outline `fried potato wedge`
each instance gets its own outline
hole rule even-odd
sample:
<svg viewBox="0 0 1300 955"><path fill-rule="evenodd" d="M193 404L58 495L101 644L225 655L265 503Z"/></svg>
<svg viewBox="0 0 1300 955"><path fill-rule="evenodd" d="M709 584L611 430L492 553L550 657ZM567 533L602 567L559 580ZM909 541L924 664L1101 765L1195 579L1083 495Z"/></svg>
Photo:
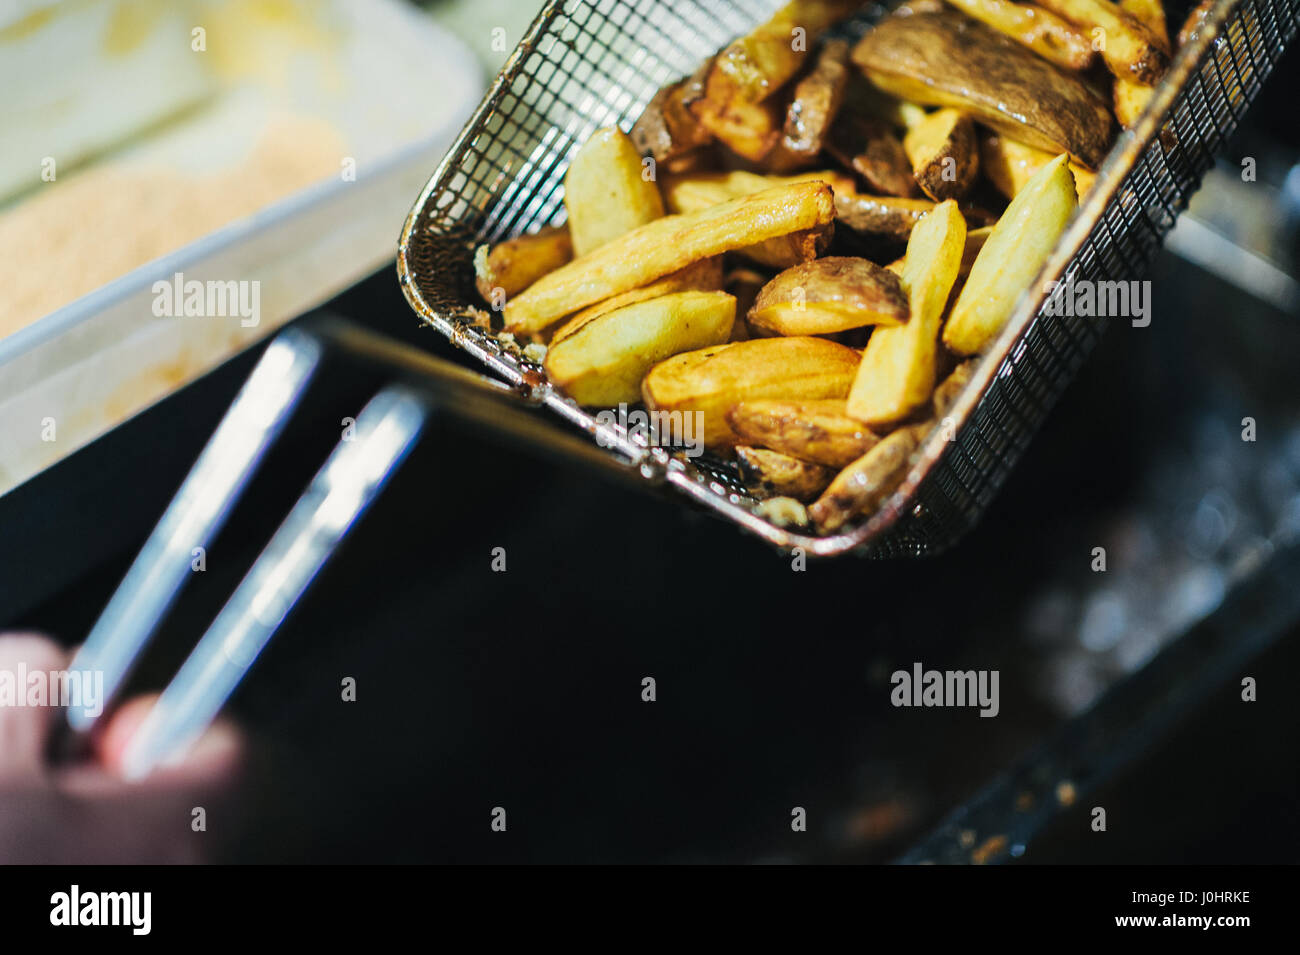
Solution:
<svg viewBox="0 0 1300 955"><path fill-rule="evenodd" d="M688 108L687 103L703 96L703 83L711 62L706 62L694 75L660 89L637 120L629 134L635 147L643 156L648 155L658 163L665 163L679 158L713 141L712 133L699 124Z"/></svg>
<svg viewBox="0 0 1300 955"><path fill-rule="evenodd" d="M1116 77L1130 80L1145 85L1154 85L1163 75L1169 64L1168 55L1143 24L1108 0L1039 0L1042 6L1086 30L1099 29L1103 31L1104 41L1101 56L1107 67Z"/></svg>
<svg viewBox="0 0 1300 955"><path fill-rule="evenodd" d="M918 192L903 145L896 135L885 123L861 113L850 111L843 115L832 131L825 150L840 165L855 172L865 183L869 192L904 197L916 196Z"/></svg>
<svg viewBox="0 0 1300 955"><path fill-rule="evenodd" d="M896 325L908 320L908 303L897 276L863 258L834 256L814 260L783 271L763 288L746 317L751 326L783 335L821 335L871 325Z"/></svg>
<svg viewBox="0 0 1300 955"><path fill-rule="evenodd" d="M1009 199L1014 197L1032 177L1055 158L1055 154L1041 150L1004 135L987 131L980 139L981 166L986 176L996 189ZM1095 182L1096 174L1071 160L1070 169L1075 181L1078 201L1082 201Z"/></svg>
<svg viewBox="0 0 1300 955"><path fill-rule="evenodd" d="M762 497L782 496L805 502L815 499L829 484L835 472L830 468L767 449L744 446L737 446L735 450L742 480Z"/></svg>
<svg viewBox="0 0 1300 955"><path fill-rule="evenodd" d="M660 175L660 186L668 213L676 214L695 212L728 201L776 187L800 183L819 181L831 186L837 192L853 192L854 183L851 177L843 173L831 170L808 171L786 175L767 175L740 170Z"/></svg>
<svg viewBox="0 0 1300 955"><path fill-rule="evenodd" d="M948 0L952 5L966 14L1007 36L1055 64L1067 70L1083 70L1088 68L1094 60L1094 52L1090 41L1079 28L1042 8L1029 3L1018 3L1007 0Z"/></svg>
<svg viewBox="0 0 1300 955"><path fill-rule="evenodd" d="M968 115L954 109L939 109L908 130L902 143L917 183L925 194L936 201L961 198L972 188L979 173L979 153L974 124Z"/></svg>
<svg viewBox="0 0 1300 955"><path fill-rule="evenodd" d="M824 339L812 337L783 337L779 338L758 338L674 356L654 366L642 382L642 397L651 410L701 414L702 425L696 433L702 433L705 447L724 451L739 442L726 417L729 410L740 401L767 398L802 399L845 398L861 357L856 350Z"/></svg>
<svg viewBox="0 0 1300 955"><path fill-rule="evenodd" d="M476 249L474 260L477 290L487 302L494 302L496 298L512 296L525 289L538 279L570 261L574 255L568 226L544 228L535 233L504 241L494 246L481 245Z"/></svg>
<svg viewBox="0 0 1300 955"><path fill-rule="evenodd" d="M847 415L845 401L831 399L798 401L774 399L741 401L728 412L728 420L733 430L747 443L836 469L843 468L864 454L880 440L863 424Z"/></svg>
<svg viewBox="0 0 1300 955"><path fill-rule="evenodd" d="M846 40L830 40L823 45L811 71L795 84L792 98L786 110L781 139L766 160L766 167L773 172L784 172L813 165L821 154L834 121L839 112L850 76L849 45Z"/></svg>
<svg viewBox="0 0 1300 955"><path fill-rule="evenodd" d="M775 101L763 102L748 102L737 97L715 92L712 86L704 97L691 101L688 108L698 124L735 154L752 162L761 163L776 146L782 135L785 114L781 105Z"/></svg>
<svg viewBox="0 0 1300 955"><path fill-rule="evenodd" d="M898 486L906 475L911 456L916 449L917 441L911 429L901 429L888 435L861 457L840 471L819 499L808 509L810 517L822 533L833 533L855 518L875 510Z"/></svg>
<svg viewBox="0 0 1300 955"><path fill-rule="evenodd" d="M717 256L694 263L645 286L619 294L588 307L575 314L555 331L551 339L551 345L557 344L581 328L590 321L604 314L636 303L681 291L718 291L722 284L722 256Z"/></svg>
<svg viewBox="0 0 1300 955"><path fill-rule="evenodd" d="M912 231L900 282L910 301L910 317L905 325L876 329L869 340L847 402L847 414L869 425L887 425L900 421L929 400L935 383L938 336L947 299L957 278L966 237L966 224L955 201L949 200L937 205Z"/></svg>
<svg viewBox="0 0 1300 955"><path fill-rule="evenodd" d="M977 359L967 359L956 366L935 388L931 401L932 414L936 420L941 420L949 413L959 396L971 379L978 363Z"/></svg>
<svg viewBox="0 0 1300 955"><path fill-rule="evenodd" d="M1077 206L1075 186L1067 164L1068 157L1063 153L1036 173L1010 203L980 252L943 330L943 344L957 355L973 355L983 350L1003 328L1021 295L1035 293L1030 285L1060 237Z"/></svg>
<svg viewBox="0 0 1300 955"><path fill-rule="evenodd" d="M899 242L906 242L915 225L935 206L932 200L836 192L834 200L837 221L858 232L880 236Z"/></svg>
<svg viewBox="0 0 1300 955"><path fill-rule="evenodd" d="M606 407L624 403L634 403L639 399L641 382L651 367L672 355L727 342L735 316L735 298L723 292L687 291L678 292L627 305L596 317L557 344L552 342L545 356L544 367L551 381L581 405Z"/></svg>
<svg viewBox="0 0 1300 955"><path fill-rule="evenodd" d="M851 57L874 84L895 95L921 104L960 108L979 121L1039 148L1067 151L1094 169L1109 150L1114 124L1108 107L1080 78L1065 73L1007 37L952 9L886 18L858 42Z"/></svg>
<svg viewBox="0 0 1300 955"><path fill-rule="evenodd" d="M757 103L769 98L797 74L808 54L809 43L829 26L853 12L861 0L791 0L770 19L723 49L714 61L709 78L710 96L716 90L726 98L736 98L747 103Z"/></svg>
<svg viewBox="0 0 1300 955"><path fill-rule="evenodd" d="M1154 95L1154 88L1128 78L1117 78L1113 90L1115 115L1121 125L1128 129L1136 122ZM1168 28L1161 0L1121 0L1120 9L1140 22L1150 33L1152 39L1166 55L1170 54Z"/></svg>
<svg viewBox="0 0 1300 955"><path fill-rule="evenodd" d="M822 182L810 181L778 187L682 215L665 216L626 233L540 279L522 293L507 301L504 311L506 330L518 335L539 333L572 312L614 295L642 286L699 260L791 233L828 225L835 215L831 188Z"/></svg>
<svg viewBox="0 0 1300 955"><path fill-rule="evenodd" d="M668 210L675 214L692 212L776 186L799 182L822 181L840 191L852 190L853 182L846 176L837 172L819 171L793 174L788 176L765 175L738 170L734 171L664 175L660 183ZM781 236L735 250L737 254L770 268L783 269L815 258L823 252L829 244L833 230L829 224Z"/></svg>
<svg viewBox="0 0 1300 955"><path fill-rule="evenodd" d="M663 201L656 183L644 175L643 159L630 138L617 127L607 127L595 131L575 154L565 178L565 202L574 255L580 257L634 228L662 217L664 213Z"/></svg>

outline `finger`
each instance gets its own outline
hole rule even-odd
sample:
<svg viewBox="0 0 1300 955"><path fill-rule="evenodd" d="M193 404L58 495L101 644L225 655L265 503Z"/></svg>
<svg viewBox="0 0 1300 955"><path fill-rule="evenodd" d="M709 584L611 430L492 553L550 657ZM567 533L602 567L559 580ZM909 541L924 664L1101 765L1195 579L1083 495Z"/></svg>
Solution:
<svg viewBox="0 0 1300 955"><path fill-rule="evenodd" d="M242 734L228 720L218 720L193 743L179 763L159 767L149 778L167 784L220 779L235 769L242 756L244 746ZM122 774L124 756L128 745L158 698L157 694L130 699L114 713L97 741L96 750L99 761L114 774Z"/></svg>
<svg viewBox="0 0 1300 955"><path fill-rule="evenodd" d="M42 774L45 768L45 753L58 708L57 689L59 681L50 679L50 674L59 674L66 666L69 656L52 641L36 634L0 634L0 783L10 783Z"/></svg>

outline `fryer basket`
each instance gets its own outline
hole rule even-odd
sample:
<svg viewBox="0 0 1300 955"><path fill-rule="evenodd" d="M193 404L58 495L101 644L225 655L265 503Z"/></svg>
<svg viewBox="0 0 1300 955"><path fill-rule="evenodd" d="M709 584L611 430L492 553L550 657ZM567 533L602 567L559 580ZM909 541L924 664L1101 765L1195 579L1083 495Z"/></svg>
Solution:
<svg viewBox="0 0 1300 955"><path fill-rule="evenodd" d="M472 262L474 246L564 222L563 179L571 156L595 129L614 124L628 130L661 85L692 72L702 59L768 16L779 3L734 0L549 0L502 69L489 92L418 198L400 237L397 267L404 294L422 319L520 391L530 401L547 406L653 482L673 488L772 544L820 557L855 552L874 557L921 556L949 547L974 525L1112 318L1068 317L1044 306L1048 282L1133 280L1145 273L1170 229L1296 32L1300 0L1217 0L1196 40L1177 53L1168 75L1135 127L1121 133L1071 225L951 410L952 428L936 429L915 455L908 475L878 512L830 536L778 525L759 513L727 462L691 458L650 446L620 426L602 423L551 387L543 370L512 342L474 325L472 309L480 308ZM889 11L884 5L868 5L846 29L857 33ZM1187 10L1176 3L1170 11L1170 32L1176 33Z"/></svg>

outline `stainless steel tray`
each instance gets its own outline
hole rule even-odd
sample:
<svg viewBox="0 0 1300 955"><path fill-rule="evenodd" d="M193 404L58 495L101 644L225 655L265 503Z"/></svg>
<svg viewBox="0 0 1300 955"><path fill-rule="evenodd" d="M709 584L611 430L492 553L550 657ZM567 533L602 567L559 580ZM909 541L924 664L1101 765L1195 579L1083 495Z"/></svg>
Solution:
<svg viewBox="0 0 1300 955"><path fill-rule="evenodd" d="M644 445L617 426L605 425L552 388L540 366L467 320L476 300L471 259L474 246L564 221L562 180L573 152L594 129L616 123L627 130L662 83L691 72L700 60L771 13L776 4L715 0L549 0L505 66L486 97L422 192L401 233L397 269L405 293L416 314L527 396L588 433L650 480L670 487L773 544L821 557L856 551L872 556L918 556L947 548L977 521L1044 418L1099 338L1108 319L1050 315L1038 293L1027 294L950 413L957 425L954 441L936 432L921 446L903 483L876 514L833 535L819 536L770 523L720 462L695 461ZM1119 138L1033 290L1066 278L1090 281L1133 279L1144 273L1174 222L1296 32L1300 0L1219 0L1196 40L1180 51L1143 117ZM863 26L888 12L885 6L868 6L859 17Z"/></svg>

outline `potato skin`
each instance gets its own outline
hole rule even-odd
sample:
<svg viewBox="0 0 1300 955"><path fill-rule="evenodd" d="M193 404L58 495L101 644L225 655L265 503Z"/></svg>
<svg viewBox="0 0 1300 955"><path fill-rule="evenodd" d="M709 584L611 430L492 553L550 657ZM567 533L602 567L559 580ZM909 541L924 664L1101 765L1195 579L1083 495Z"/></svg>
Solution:
<svg viewBox="0 0 1300 955"><path fill-rule="evenodd" d="M542 228L536 233L519 236L491 247L481 246L476 256L476 288L485 301L492 302L495 288L501 288L505 296L511 296L525 289L538 279L570 261L574 255L568 226Z"/></svg>
<svg viewBox="0 0 1300 955"><path fill-rule="evenodd" d="M836 476L823 494L809 509L809 515L822 533L834 533L851 520L876 509L898 486L906 474L910 459L918 444L912 429L904 428L890 434L860 458L846 467Z"/></svg>
<svg viewBox="0 0 1300 955"><path fill-rule="evenodd" d="M846 397L861 358L857 350L817 337L781 337L752 339L681 354L655 365L645 377L641 394L650 410L698 412L703 416L703 439L707 448L726 451L739 442L726 417L729 410L742 400L768 398L809 399Z"/></svg>
<svg viewBox="0 0 1300 955"><path fill-rule="evenodd" d="M880 439L864 425L847 415L845 402L836 400L786 400L760 399L739 402L728 414L728 420L734 431L750 444L757 445L803 460L837 469L844 467L864 454Z"/></svg>
<svg viewBox="0 0 1300 955"><path fill-rule="evenodd" d="M748 321L758 327L784 334L825 334L868 325L904 323L908 317L907 298L896 275L863 258L839 256L828 256L786 269L763 287L748 314Z"/></svg>
<svg viewBox="0 0 1300 955"><path fill-rule="evenodd" d="M968 115L952 109L944 109L932 114L908 132L904 140L904 147L917 182L923 192L936 201L961 198L972 188L979 174L979 153L974 124Z"/></svg>
<svg viewBox="0 0 1300 955"><path fill-rule="evenodd" d="M919 103L963 108L982 122L1039 148L1069 152L1094 169L1101 163L1113 140L1113 123L1108 106L1079 79L1065 73L1007 37L955 11L947 10L930 13L913 12L911 16L889 16L863 37L853 51L853 61L881 88Z"/></svg>
<svg viewBox="0 0 1300 955"><path fill-rule="evenodd" d="M768 449L737 445L736 453L741 476L745 483L765 497L778 496L789 497L802 502L813 500L828 486L835 473L832 469Z"/></svg>
<svg viewBox="0 0 1300 955"><path fill-rule="evenodd" d="M781 139L766 161L767 168L776 173L811 166L819 157L842 103L850 74L849 45L846 40L831 40L824 44L811 71L796 83L791 101L787 108Z"/></svg>

